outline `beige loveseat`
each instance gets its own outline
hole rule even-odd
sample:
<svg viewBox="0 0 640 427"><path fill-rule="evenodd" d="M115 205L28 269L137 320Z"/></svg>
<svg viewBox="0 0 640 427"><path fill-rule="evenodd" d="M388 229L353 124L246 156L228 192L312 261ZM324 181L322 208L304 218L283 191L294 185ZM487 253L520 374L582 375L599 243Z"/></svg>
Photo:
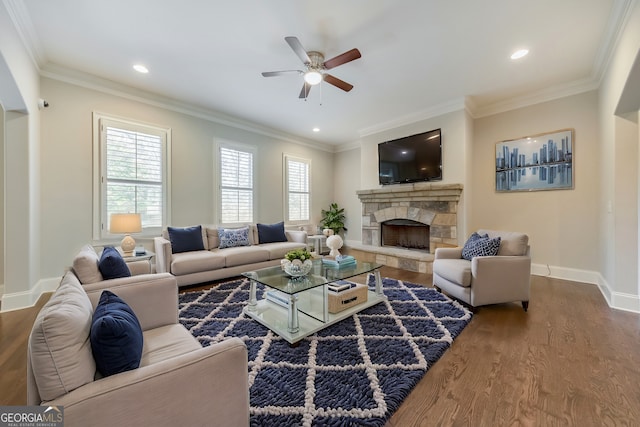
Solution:
<svg viewBox="0 0 640 427"><path fill-rule="evenodd" d="M202 425L247 426L249 418L249 401L246 346L239 338L233 338L204 348L178 321L178 290L175 278L169 274L148 274L100 281L83 286L73 271L68 271L58 287L36 318L29 340L27 358L27 405L63 406L65 426L174 426L178 425L191 426ZM138 317L143 333L143 350L139 368L100 378L93 355L89 336L93 312L104 289L109 289L127 303Z"/></svg>
<svg viewBox="0 0 640 427"><path fill-rule="evenodd" d="M219 248L218 226L202 225L202 235L204 250L200 250L177 253L173 253L170 239L167 230L163 230L163 236L154 238L154 246L156 254L156 272L168 272L175 276L179 286L185 286L239 275L244 272L271 266L278 265L288 251L307 247L307 232L300 230L285 230L287 242L260 243L258 230L256 224L249 224L249 246Z"/></svg>

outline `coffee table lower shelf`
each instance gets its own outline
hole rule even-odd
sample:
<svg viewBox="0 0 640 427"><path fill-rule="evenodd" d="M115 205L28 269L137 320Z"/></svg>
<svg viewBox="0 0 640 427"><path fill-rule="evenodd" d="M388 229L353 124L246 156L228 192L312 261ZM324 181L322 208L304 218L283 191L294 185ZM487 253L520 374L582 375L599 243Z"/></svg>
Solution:
<svg viewBox="0 0 640 427"><path fill-rule="evenodd" d="M385 295L378 295L376 292L369 290L367 301L346 309L338 313L333 314L329 313L325 323L308 315L299 310L299 327L297 332L293 333L288 331L288 310L284 307L265 299L259 300L252 311L248 305L242 310L246 315L260 323L274 332L292 345L310 335L349 317L367 308L386 300Z"/></svg>

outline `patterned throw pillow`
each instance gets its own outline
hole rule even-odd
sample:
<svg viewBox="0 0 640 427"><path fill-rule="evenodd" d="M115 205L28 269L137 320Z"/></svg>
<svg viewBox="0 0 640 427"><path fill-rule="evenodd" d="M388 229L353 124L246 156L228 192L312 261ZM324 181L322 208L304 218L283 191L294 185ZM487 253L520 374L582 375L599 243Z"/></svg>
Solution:
<svg viewBox="0 0 640 427"><path fill-rule="evenodd" d="M250 227L246 226L241 228L233 229L218 228L219 242L219 247L220 249L232 247L246 246L250 246L249 235L249 228Z"/></svg>
<svg viewBox="0 0 640 427"><path fill-rule="evenodd" d="M480 235L476 232L473 232L465 243L462 252L462 257L465 259L469 260L472 258L468 256L468 254L475 242L479 240L479 239L488 238L488 234Z"/></svg>
<svg viewBox="0 0 640 427"><path fill-rule="evenodd" d="M474 257L485 256L496 256L500 247L501 239L502 238L498 237L491 239L487 237L477 239L469 245L466 251L463 250L463 258L469 260L470 260Z"/></svg>

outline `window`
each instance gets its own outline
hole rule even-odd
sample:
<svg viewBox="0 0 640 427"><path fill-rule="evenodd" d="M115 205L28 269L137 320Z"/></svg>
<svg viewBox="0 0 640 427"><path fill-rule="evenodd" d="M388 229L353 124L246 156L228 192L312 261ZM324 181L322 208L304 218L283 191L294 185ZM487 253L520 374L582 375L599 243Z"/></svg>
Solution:
<svg viewBox="0 0 640 427"><path fill-rule="evenodd" d="M293 222L300 221L309 221L310 217L310 192L309 188L310 174L310 161L285 155L285 187L286 191L285 200L286 205L287 221Z"/></svg>
<svg viewBox="0 0 640 427"><path fill-rule="evenodd" d="M220 218L221 223L232 223L253 222L254 212L254 162L255 148L224 144L218 146L220 192L219 196Z"/></svg>
<svg viewBox="0 0 640 427"><path fill-rule="evenodd" d="M142 222L142 235L157 236L168 222L168 192L169 130L94 114L94 133L97 129L97 147L94 151L98 156L93 162L99 166L94 170L99 170L94 187L94 203L99 213L94 230L94 239L111 237L109 233L109 220L112 213L140 213Z"/></svg>

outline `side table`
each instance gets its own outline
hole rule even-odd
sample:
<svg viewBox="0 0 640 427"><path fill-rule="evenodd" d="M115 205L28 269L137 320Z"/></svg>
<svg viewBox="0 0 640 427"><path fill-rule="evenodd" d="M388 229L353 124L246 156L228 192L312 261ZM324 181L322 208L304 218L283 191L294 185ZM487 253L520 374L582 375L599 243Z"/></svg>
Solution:
<svg viewBox="0 0 640 427"><path fill-rule="evenodd" d="M319 234L315 235L311 235L307 236L308 241L314 245L314 249L317 256L318 256L322 255L321 250L322 252L322 247L327 237L322 234Z"/></svg>
<svg viewBox="0 0 640 427"><path fill-rule="evenodd" d="M147 250L144 254L138 255L133 254L131 255L123 255L123 258L131 270L132 274L143 274L152 272L152 260L156 253Z"/></svg>

